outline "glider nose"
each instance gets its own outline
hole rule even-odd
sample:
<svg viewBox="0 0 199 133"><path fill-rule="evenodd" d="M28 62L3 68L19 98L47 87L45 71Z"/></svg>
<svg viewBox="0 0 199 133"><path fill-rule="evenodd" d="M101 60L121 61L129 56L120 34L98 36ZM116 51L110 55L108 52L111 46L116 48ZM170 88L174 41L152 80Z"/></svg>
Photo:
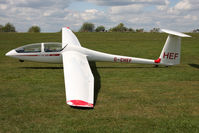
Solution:
<svg viewBox="0 0 199 133"><path fill-rule="evenodd" d="M15 55L16 51L14 50L12 50L8 52L4 55L8 56L12 56Z"/></svg>

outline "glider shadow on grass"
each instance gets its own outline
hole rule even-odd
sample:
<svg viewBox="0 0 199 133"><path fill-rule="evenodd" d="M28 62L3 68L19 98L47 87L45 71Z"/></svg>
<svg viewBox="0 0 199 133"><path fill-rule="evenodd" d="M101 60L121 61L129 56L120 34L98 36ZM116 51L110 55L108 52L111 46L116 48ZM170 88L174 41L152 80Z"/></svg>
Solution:
<svg viewBox="0 0 199 133"><path fill-rule="evenodd" d="M19 67L22 69L63 69L63 67Z"/></svg>
<svg viewBox="0 0 199 133"><path fill-rule="evenodd" d="M199 64L189 64L189 66L199 69Z"/></svg>

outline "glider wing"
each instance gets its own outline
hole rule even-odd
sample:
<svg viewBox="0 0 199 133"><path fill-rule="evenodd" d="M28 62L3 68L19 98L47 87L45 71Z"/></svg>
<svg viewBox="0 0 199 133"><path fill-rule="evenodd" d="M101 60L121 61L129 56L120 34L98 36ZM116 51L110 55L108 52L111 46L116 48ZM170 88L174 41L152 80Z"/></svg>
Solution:
<svg viewBox="0 0 199 133"><path fill-rule="evenodd" d="M82 47L81 46L81 45L78 40L76 36L74 34L68 27L64 27L63 29L62 27L62 48L63 48L67 45L74 45Z"/></svg>
<svg viewBox="0 0 199 133"><path fill-rule="evenodd" d="M67 51L62 54L63 58L64 74L65 85L66 99L67 104L71 106L84 107L93 107L94 95L94 78L91 71L86 55L84 55L80 53L72 51Z"/></svg>

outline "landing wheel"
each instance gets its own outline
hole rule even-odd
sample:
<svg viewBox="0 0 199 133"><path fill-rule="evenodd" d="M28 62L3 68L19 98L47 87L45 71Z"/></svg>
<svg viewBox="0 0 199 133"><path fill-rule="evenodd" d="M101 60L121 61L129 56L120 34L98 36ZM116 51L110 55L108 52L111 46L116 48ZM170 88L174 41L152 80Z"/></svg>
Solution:
<svg viewBox="0 0 199 133"><path fill-rule="evenodd" d="M24 60L19 60L20 62L24 62Z"/></svg>
<svg viewBox="0 0 199 133"><path fill-rule="evenodd" d="M160 66L158 65L153 66L156 68Z"/></svg>

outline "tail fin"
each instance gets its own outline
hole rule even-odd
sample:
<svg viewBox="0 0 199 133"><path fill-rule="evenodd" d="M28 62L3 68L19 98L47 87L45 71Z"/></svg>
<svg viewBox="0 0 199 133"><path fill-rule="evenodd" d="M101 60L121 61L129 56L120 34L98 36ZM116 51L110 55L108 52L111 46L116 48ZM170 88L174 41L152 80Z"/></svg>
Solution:
<svg viewBox="0 0 199 133"><path fill-rule="evenodd" d="M164 29L161 30L161 31L169 34L169 35L164 46L159 58L160 60L161 58L161 64L166 65L173 65L180 64L181 48L181 37L191 37L191 36L178 32L173 31Z"/></svg>

